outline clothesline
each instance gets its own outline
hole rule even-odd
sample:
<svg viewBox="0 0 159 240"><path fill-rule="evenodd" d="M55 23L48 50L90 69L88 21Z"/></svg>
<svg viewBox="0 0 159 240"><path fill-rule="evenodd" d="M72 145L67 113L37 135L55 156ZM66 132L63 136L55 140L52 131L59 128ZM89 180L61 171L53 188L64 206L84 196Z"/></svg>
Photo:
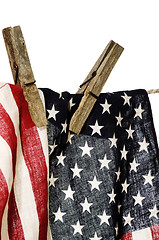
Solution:
<svg viewBox="0 0 159 240"><path fill-rule="evenodd" d="M149 95L150 94L155 93L159 93L159 89L152 89L147 91Z"/></svg>

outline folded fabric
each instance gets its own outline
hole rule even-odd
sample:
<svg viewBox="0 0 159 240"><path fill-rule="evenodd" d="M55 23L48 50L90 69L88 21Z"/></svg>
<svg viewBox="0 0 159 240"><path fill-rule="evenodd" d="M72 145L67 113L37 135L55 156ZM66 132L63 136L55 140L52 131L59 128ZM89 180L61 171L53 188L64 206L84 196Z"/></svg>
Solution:
<svg viewBox="0 0 159 240"><path fill-rule="evenodd" d="M146 240L159 239L159 162L158 147L153 122L151 108L148 96L145 90L122 91L113 93L102 93L97 101L80 134L78 135L68 132L68 128L71 117L77 108L81 100L82 94L72 94L65 92L59 94L49 89L41 88L44 95L48 124L47 128L49 149L49 220L52 236L54 240L98 240L96 239L109 240L119 239L126 240L137 240L142 239Z"/></svg>
<svg viewBox="0 0 159 240"><path fill-rule="evenodd" d="M51 239L49 235L48 220L48 149L47 132L46 127L41 128L37 128L31 119L28 109L28 105L24 98L20 85L16 85L0 83L0 239L5 240L42 240ZM42 92L39 90L42 99L43 97Z"/></svg>

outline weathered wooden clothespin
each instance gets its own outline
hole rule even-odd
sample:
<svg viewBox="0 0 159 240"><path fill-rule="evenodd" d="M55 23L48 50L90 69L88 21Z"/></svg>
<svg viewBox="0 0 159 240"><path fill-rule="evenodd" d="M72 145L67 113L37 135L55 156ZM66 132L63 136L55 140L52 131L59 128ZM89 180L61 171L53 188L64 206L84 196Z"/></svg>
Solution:
<svg viewBox="0 0 159 240"><path fill-rule="evenodd" d="M28 103L28 106L31 117L33 121L36 125L38 127L46 126L47 124L46 114L39 94L37 86L36 86L34 77L29 59L24 39L20 26L16 26L14 27L9 27L2 30L3 35L8 55L11 68L15 84L20 84L23 90L23 92L25 99Z"/></svg>
<svg viewBox="0 0 159 240"><path fill-rule="evenodd" d="M100 94L102 89L112 70L123 51L124 49L123 47L111 40L106 47L93 67L88 75L84 81L81 85L79 91L78 89L77 93L84 93L84 95L82 98L78 108L72 117L70 122L69 129L71 131L77 134L79 134L92 109Z"/></svg>

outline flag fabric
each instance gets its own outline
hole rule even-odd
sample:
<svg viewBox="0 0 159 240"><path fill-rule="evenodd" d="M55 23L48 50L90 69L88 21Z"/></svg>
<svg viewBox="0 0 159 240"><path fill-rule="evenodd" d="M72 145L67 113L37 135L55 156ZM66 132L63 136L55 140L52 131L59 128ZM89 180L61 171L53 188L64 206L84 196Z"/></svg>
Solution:
<svg viewBox="0 0 159 240"><path fill-rule="evenodd" d="M3 83L0 83L0 240L45 240L52 239L49 234L48 213L48 148L47 131L46 127L41 128L37 128L31 119L28 109L28 105L24 98L20 85L15 85ZM44 94L39 90L40 95L42 100Z"/></svg>
<svg viewBox="0 0 159 240"><path fill-rule="evenodd" d="M45 88L41 88L44 95L48 124L47 128L49 151L49 222L52 236L54 240L115 240L119 239L124 240L159 240L159 157L158 146L148 94L145 90L141 89L129 91L122 91L111 93L101 93L92 111L84 125L80 134L78 135L68 131L69 123L72 116L79 104L83 94L71 94L67 92L57 93L50 89Z"/></svg>

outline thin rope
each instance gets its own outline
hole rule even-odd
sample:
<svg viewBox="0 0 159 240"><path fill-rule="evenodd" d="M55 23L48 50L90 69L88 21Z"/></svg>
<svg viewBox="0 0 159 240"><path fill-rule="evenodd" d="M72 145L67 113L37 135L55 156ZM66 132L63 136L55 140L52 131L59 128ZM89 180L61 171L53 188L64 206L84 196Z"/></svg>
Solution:
<svg viewBox="0 0 159 240"><path fill-rule="evenodd" d="M147 91L149 95L150 94L155 93L159 93L159 89L152 89Z"/></svg>

